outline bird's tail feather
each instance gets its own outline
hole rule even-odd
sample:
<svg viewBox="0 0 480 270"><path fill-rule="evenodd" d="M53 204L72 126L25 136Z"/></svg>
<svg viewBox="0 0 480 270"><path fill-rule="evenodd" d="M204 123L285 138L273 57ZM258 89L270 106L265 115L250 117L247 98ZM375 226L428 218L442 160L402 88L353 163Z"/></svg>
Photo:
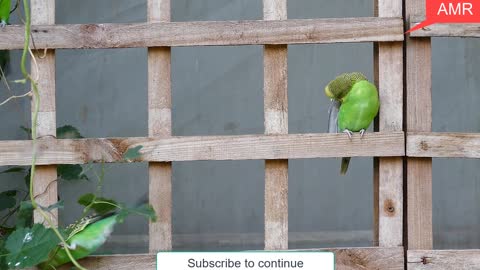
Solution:
<svg viewBox="0 0 480 270"><path fill-rule="evenodd" d="M346 175L348 168L351 158L352 157L343 157L341 161L341 167L340 174L342 175Z"/></svg>
<svg viewBox="0 0 480 270"><path fill-rule="evenodd" d="M340 102L336 100L332 99L331 102L330 106L328 110L329 117L328 120L328 133L337 133L338 131L338 116L340 104Z"/></svg>

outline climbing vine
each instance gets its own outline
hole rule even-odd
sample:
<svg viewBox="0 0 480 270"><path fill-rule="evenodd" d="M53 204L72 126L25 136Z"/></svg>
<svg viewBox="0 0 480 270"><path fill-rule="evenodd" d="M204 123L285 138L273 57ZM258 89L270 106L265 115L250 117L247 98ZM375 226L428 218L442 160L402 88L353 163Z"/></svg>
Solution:
<svg viewBox="0 0 480 270"><path fill-rule="evenodd" d="M36 62L36 57L31 48L31 14L28 0L21 0L24 8L24 44L21 57L20 68L23 78L12 82L24 85L31 84L31 90L23 95L13 96L0 103L0 107L14 99L32 97L33 103L31 129L23 127L21 128L29 133L32 141L32 158L30 168L18 167L12 167L0 173L24 173L24 178L28 188L18 205L15 198L22 192L15 190L11 190L0 193L0 211L8 210L7 214L0 218L0 269L20 269L39 265L43 269L56 269L48 263L56 254L60 248L64 250L69 259L77 269L86 270L77 261L70 250L68 240L72 233L71 226L66 228L56 227L54 221L49 213L53 210L64 207L62 200L50 206L42 206L35 200L41 193L36 196L34 192L37 156L37 131L40 100L37 78L33 78L26 67L27 60L31 60L32 68L38 69ZM59 179L73 179L88 180L86 173L91 170L97 181L96 192L82 195L77 202L85 207L78 222L85 220L88 215L93 213L98 216L115 213L118 222L122 222L130 213L142 215L152 220L157 218L151 205L142 205L135 207L128 207L112 199L101 197L105 171L105 166L102 162L100 174L93 168L93 164L89 164L83 167L78 165L58 165L58 171ZM57 138L82 138L79 131L71 126L65 126L57 129ZM141 145L126 151L124 158L126 162L136 159L140 154ZM32 219L34 210L41 216L48 227L41 223L33 224ZM15 227L6 226L8 220L13 217L17 218ZM0 79L4 80L8 88L8 84L5 74L0 68L1 74ZM52 183L57 182L56 178Z"/></svg>

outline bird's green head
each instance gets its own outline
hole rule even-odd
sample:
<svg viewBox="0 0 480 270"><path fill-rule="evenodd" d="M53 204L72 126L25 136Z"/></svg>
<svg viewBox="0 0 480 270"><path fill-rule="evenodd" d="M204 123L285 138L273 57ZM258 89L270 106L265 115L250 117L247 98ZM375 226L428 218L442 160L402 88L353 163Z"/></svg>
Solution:
<svg viewBox="0 0 480 270"><path fill-rule="evenodd" d="M327 97L337 100L341 101L348 93L354 84L359 81L366 80L368 79L361 73L357 72L353 72L351 73L344 73L338 76L333 80L329 82L325 88L325 93Z"/></svg>

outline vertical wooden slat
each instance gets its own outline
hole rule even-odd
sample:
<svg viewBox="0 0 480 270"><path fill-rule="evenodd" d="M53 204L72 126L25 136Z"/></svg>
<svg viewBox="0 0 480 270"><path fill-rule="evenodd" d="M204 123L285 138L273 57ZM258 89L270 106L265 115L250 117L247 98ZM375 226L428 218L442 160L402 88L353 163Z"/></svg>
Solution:
<svg viewBox="0 0 480 270"><path fill-rule="evenodd" d="M407 34L406 41L406 111L406 132L424 131L427 132L431 131L432 116L431 81L431 42L430 38L410 38ZM407 242L408 249L433 249L432 217L432 158L407 158ZM406 0L405 5L405 18L408 20L406 26L410 25L410 19L416 16L425 14L425 0Z"/></svg>
<svg viewBox="0 0 480 270"><path fill-rule="evenodd" d="M264 52L264 104L265 134L288 134L288 109L287 86L287 45L265 45ZM265 161L265 249L269 250L288 249L288 160L273 160L271 161ZM287 19L287 0L263 0L264 20L282 20Z"/></svg>
<svg viewBox="0 0 480 270"><path fill-rule="evenodd" d="M403 240L403 160L400 156L390 158L378 158L378 203L377 207L378 221L378 240L379 246L387 247L402 246ZM388 131L401 131L403 128L403 42L378 43L378 78L379 94L381 102L378 124L379 131L383 132ZM383 17L402 17L403 5L402 0L386 0L384 1L378 1L378 16Z"/></svg>
<svg viewBox="0 0 480 270"><path fill-rule="evenodd" d="M166 137L171 136L172 132L171 115L171 49L168 47L148 48L148 116L149 136L156 137ZM157 163L152 163L149 163L149 201L153 206L158 216L157 222L151 222L149 226L149 251L153 253L164 250L172 250L172 166L171 162ZM170 0L148 0L148 22L168 22L171 18L171 13Z"/></svg>
<svg viewBox="0 0 480 270"><path fill-rule="evenodd" d="M388 158L379 158L379 245L385 247L402 246L403 238L403 157L390 157ZM381 132L390 131L401 131L403 128L403 43L379 43L379 93L381 101L379 124L379 129ZM401 17L402 7L401 1L396 2L399 2L398 10ZM384 10L392 10L388 8Z"/></svg>
<svg viewBox="0 0 480 270"><path fill-rule="evenodd" d="M47 139L53 139L56 135L56 115L55 92L55 54L54 50L48 50L44 56L43 50L35 53L37 66L31 61L31 73L33 78L37 79L40 99L40 106L38 115L37 132L37 137L41 137ZM57 173L56 166L37 166L34 181L34 194L38 195L37 202L43 206L48 206L57 202ZM55 24L55 0L31 0L31 21L32 25L42 25ZM58 210L51 211L54 223L58 224ZM43 223L43 217L36 212L34 215L35 222ZM32 102L32 112L35 109Z"/></svg>

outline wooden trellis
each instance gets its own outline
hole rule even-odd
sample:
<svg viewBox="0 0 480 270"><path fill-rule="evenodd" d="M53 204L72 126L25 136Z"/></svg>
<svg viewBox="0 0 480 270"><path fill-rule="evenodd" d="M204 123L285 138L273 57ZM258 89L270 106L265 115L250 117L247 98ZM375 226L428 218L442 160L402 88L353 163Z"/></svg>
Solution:
<svg viewBox="0 0 480 270"><path fill-rule="evenodd" d="M431 44L431 37L480 37L480 27L476 24L435 24L414 32L406 40L406 92L407 102L406 127L407 135L406 139L407 165L407 244L407 269L433 270L446 269L480 269L480 250L433 250L432 205L432 158L439 157L460 158L480 158L480 134L462 133L432 133L431 127L432 123ZM421 21L425 14L425 2L418 0L407 0L405 8L408 27L413 26Z"/></svg>
<svg viewBox="0 0 480 270"><path fill-rule="evenodd" d="M50 136L38 139L38 159L39 168L34 190L42 190L50 184L47 196L42 197L42 204L47 205L54 203L57 197L56 185L51 183L56 177L55 164L81 164L93 161L119 162L126 149L142 144L142 157L137 161L149 161L150 199L159 216L158 222L150 224L149 237L151 255L131 255L92 257L81 262L92 269L124 269L131 268L154 269L156 251L172 249L172 219L171 162L191 160L230 160L265 159L265 249L288 249L288 159L351 156L371 156L380 157L377 170L376 231L378 247L326 249L336 253L337 266L373 269L404 269L404 252L402 246L403 165L402 158L405 154L405 141L402 129L403 93L403 36L402 1L379 1L378 17L300 20L287 20L287 0L264 0L264 21L170 22L170 0L148 0L148 23L123 24L54 25L54 0L32 0L33 32L36 48L49 48L47 57L39 62L39 77L41 94L40 135L55 135L55 81L54 48L105 48L148 47L148 104L149 138L135 138L57 140ZM178 137L171 137L171 109L170 46L226 45L253 45L264 44L264 101L265 135ZM335 43L340 42L380 42L377 56L380 97L383 105L380 112L379 133L367 134L361 141L357 136L351 141L343 134L288 134L287 61L288 44ZM28 165L31 160L31 141L1 141L0 146L0 165ZM10 26L0 31L0 49L20 49L23 44L23 26Z"/></svg>
<svg viewBox="0 0 480 270"><path fill-rule="evenodd" d="M354 156L375 156L374 191L374 227L375 247L321 249L336 252L337 269L420 269L438 269L438 265L452 267L450 261L442 256L453 254L465 262L472 262L477 251L424 251L432 248L431 201L431 157L480 157L480 136L475 134L431 134L431 121L430 36L480 36L478 26L431 26L429 31L419 30L404 40L403 0L375 0L375 17L296 20L287 20L287 0L263 0L264 20L253 21L191 22L170 22L171 13L170 0L148 0L148 22L128 24L103 24L55 25L55 0L32 0L32 32L37 49L48 49L46 57L37 59L41 101L39 117L38 170L35 182L35 192L49 190L39 200L42 205L49 205L57 201L56 170L55 164L82 164L94 161L121 162L123 153L129 148L142 145L142 157L137 160L149 162L150 200L159 216L158 222L149 224L149 254L92 257L82 261L83 265L95 269L155 269L155 251L172 250L172 177L171 162L195 160L232 160L265 159L265 249L288 249L288 159ZM178 137L172 136L170 47L205 45L264 45L264 101L265 135L217 136L200 136ZM148 138L98 138L71 140L54 139L56 126L55 93L55 49L122 48L143 47L148 49ZM382 105L376 129L380 132L366 134L362 140L355 136L351 142L344 134L288 134L287 44L339 43L343 42L375 42L375 77ZM0 165L30 165L32 141L0 141ZM19 49L23 48L24 28L18 25L0 29L0 49ZM405 5L406 19L424 13L424 0L406 0ZM407 227L403 227L404 183L407 183ZM406 84L406 137L404 131L404 88ZM471 152L457 146L468 142ZM403 160L407 154L407 159L405 176ZM406 264L404 250L408 247Z"/></svg>

